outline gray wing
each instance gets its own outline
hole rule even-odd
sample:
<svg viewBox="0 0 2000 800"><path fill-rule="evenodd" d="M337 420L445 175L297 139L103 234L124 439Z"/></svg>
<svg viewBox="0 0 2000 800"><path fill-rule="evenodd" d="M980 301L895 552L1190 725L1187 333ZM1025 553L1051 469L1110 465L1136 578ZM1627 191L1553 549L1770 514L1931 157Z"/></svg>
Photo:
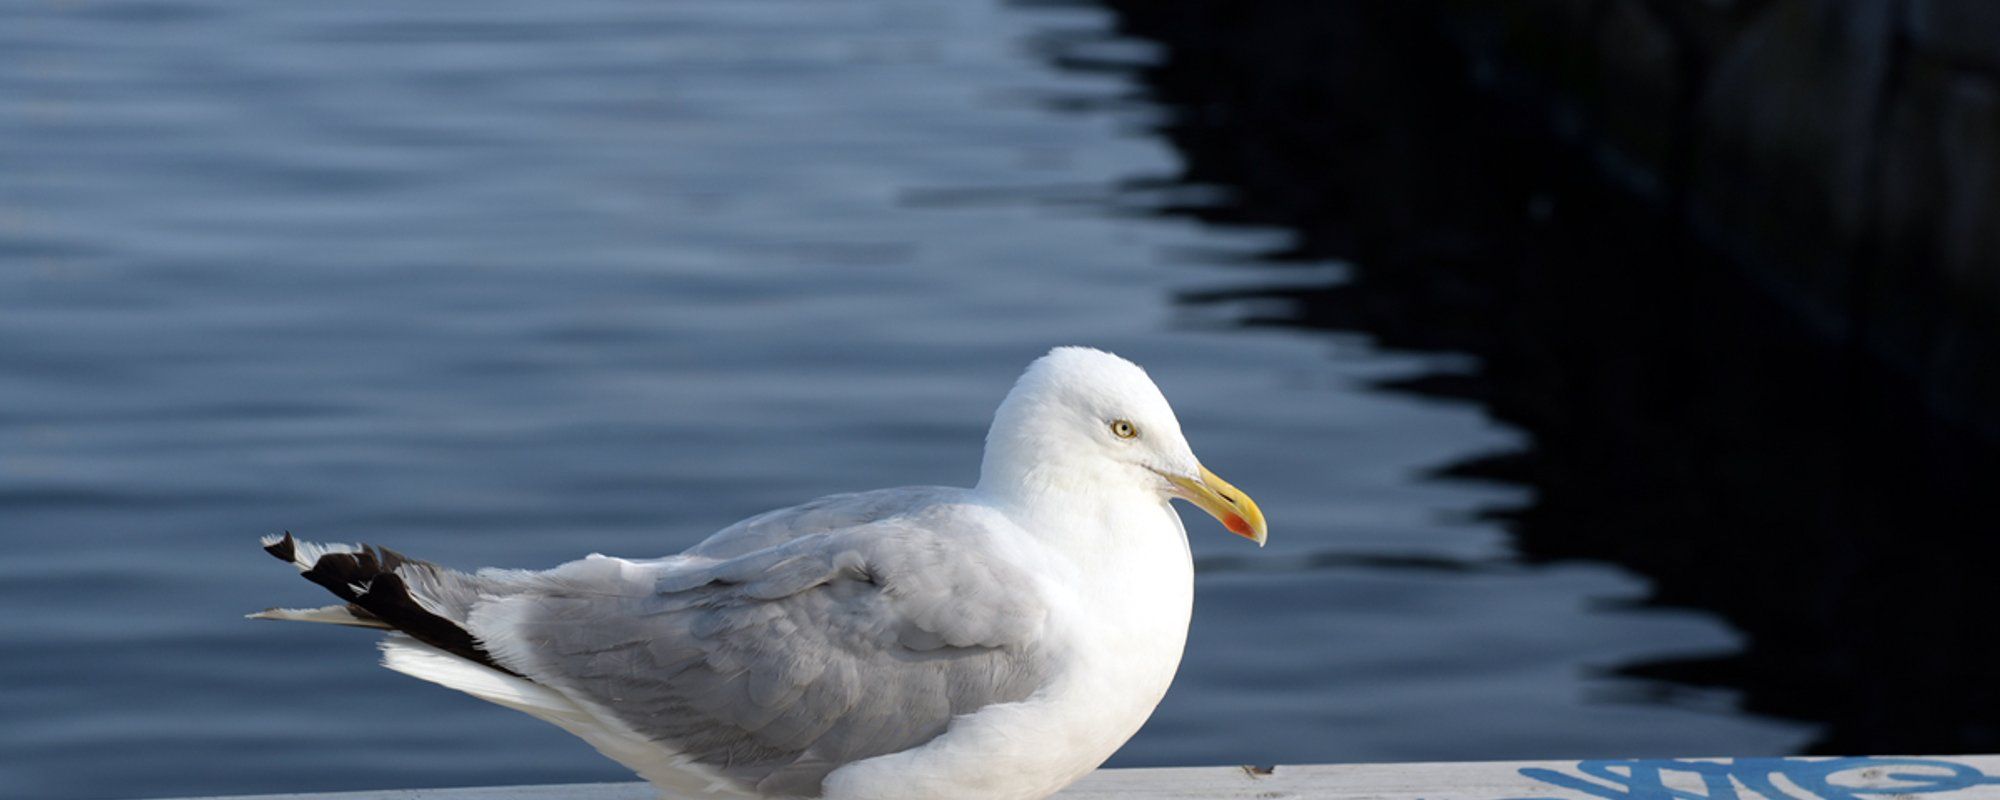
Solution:
<svg viewBox="0 0 2000 800"><path fill-rule="evenodd" d="M960 506L966 490L946 487L905 487L864 492L830 495L799 505L775 510L746 519L722 529L688 550L683 555L710 558L729 558L776 546L806 535L847 529L908 515L912 510Z"/></svg>
<svg viewBox="0 0 2000 800"><path fill-rule="evenodd" d="M586 703L660 744L768 794L814 796L827 773L845 763L915 747L942 733L952 718L992 704L1022 700L1046 682L1050 665L1038 641L1047 614L1029 575L983 549L987 511L932 505L928 510L790 539L776 546L721 559L693 556L647 564L597 557L522 579L522 592L495 598L475 611L473 629L500 663Z"/></svg>

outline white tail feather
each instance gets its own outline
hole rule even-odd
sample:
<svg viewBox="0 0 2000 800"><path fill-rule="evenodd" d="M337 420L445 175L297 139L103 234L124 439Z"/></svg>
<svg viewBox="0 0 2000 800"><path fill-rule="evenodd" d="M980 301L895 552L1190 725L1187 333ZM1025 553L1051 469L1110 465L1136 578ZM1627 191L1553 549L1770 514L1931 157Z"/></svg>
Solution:
<svg viewBox="0 0 2000 800"><path fill-rule="evenodd" d="M645 737L621 723L599 716L554 689L472 662L397 633L381 643L384 667L540 718L581 738L605 755L632 770L663 792L663 798L754 798L708 768Z"/></svg>
<svg viewBox="0 0 2000 800"><path fill-rule="evenodd" d="M346 605L331 605L317 608L307 609L274 608L247 615L246 618L331 624L379 629L392 629L389 625L380 620L356 616Z"/></svg>

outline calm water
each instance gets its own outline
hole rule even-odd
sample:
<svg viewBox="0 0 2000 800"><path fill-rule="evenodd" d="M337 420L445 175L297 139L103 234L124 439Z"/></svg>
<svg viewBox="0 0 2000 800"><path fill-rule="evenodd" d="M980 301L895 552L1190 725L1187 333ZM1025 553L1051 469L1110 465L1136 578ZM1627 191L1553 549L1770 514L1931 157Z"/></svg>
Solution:
<svg viewBox="0 0 2000 800"><path fill-rule="evenodd" d="M1789 752L1809 730L1738 713L1729 694L1653 690L1607 671L1632 660L1727 653L1741 644L1720 623L1694 613L1630 609L1648 587L1610 566L1519 564L1503 529L1480 514L1530 502L1522 489L1433 477L1437 467L1529 444L1476 405L1379 392L1381 381L1477 366L1462 357L1383 352L1364 336L1241 328L1257 303L1176 305L1175 296L1341 279L1342 264L1258 266L1282 232L1208 227L1160 209L1227 200L1175 182L1177 155L1146 131L1158 118L1120 68L1157 57L1090 7L1012 7L984 0L491 3L452 9L392 3L36 2L0 3L0 641L0 783L12 797L80 798L625 779L623 771L552 727L376 668L369 634L240 620L242 612L323 599L254 546L265 532L384 543L456 566L544 566L592 551L647 557L681 549L737 517L826 493L908 483L970 483L988 415L1023 364L1053 344L1094 343L1145 363L1176 405L1203 459L1259 498L1273 520L1272 546L1260 552L1191 517L1201 585L1191 648L1175 691L1114 765ZM1071 69L1053 51L1111 68Z"/></svg>

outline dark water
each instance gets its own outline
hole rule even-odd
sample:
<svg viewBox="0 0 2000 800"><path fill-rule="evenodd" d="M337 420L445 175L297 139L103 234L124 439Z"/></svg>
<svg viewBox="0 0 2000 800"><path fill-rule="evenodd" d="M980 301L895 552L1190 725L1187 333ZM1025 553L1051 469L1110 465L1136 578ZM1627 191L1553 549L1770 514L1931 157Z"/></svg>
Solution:
<svg viewBox="0 0 2000 800"><path fill-rule="evenodd" d="M981 0L495 3L449 9L377 2L303 5L199 2L21 2L0 6L0 529L0 785L17 797L117 797L623 779L620 769L536 721L378 669L367 634L240 620L246 610L316 602L316 591L254 548L261 533L379 542L455 565L543 566L593 551L641 557L673 552L740 516L833 491L973 479L986 418L1021 366L1051 344L1094 343L1146 363L1173 401L1204 460L1260 499L1274 523L1271 547L1255 552L1204 520L1189 520L1201 569L1195 634L1178 684L1151 724L1113 761L1118 765L1779 753L1805 746L1815 728L1737 711L1738 694L1620 668L1737 653L1744 643L1716 615L1649 605L1650 582L1608 562L1521 557L1506 511L1537 507L1537 490L1456 470L1536 443L1479 398L1384 388L1481 371L1475 347L1389 345L1368 324L1308 325L1300 296L1366 285L1339 259L1300 253L1300 232L1241 215L1226 182L1183 180L1201 156L1171 134L1186 111L1156 80L1169 55L1094 6L1007 6Z"/></svg>
<svg viewBox="0 0 2000 800"><path fill-rule="evenodd" d="M1496 8L1417 3L1288 3L1283 0L1113 0L1125 33L1159 42L1167 56L1136 71L1152 100L1174 111L1155 129L1186 157L1180 181L1227 188L1228 202L1179 206L1166 212L1220 226L1279 225L1295 236L1267 260L1310 263L1336 257L1356 265L1345 281L1304 286L1269 283L1182 295L1188 305L1265 304L1239 321L1258 328L1366 333L1379 348L1476 355L1478 368L1389 379L1381 388L1424 397L1473 401L1531 439L1530 448L1457 460L1437 473L1505 482L1531 492L1531 502L1493 510L1527 563L1614 562L1647 579L1641 607L1695 609L1718 615L1745 636L1740 651L1635 657L1614 672L1657 681L1640 689L1668 702L1683 689L1730 688L1750 711L1812 722L1814 753L1988 753L2000 748L2000 642L1988 630L2000 611L1990 565L2000 561L2000 441L1960 422L1969 392L1867 347L1871 327L1913 336L1910 314L1880 313L1873 279L1859 282L1837 318L1786 297L1781 261L1748 262L1706 245L1733 236L1708 226L1689 188L1702 139L1696 125L1660 132L1670 153L1659 167L1639 171L1608 145L1587 100L1547 91L1544 79L1492 55ZM1922 254L1866 241L1838 256L1883 274L1915 272ZM1681 119L1700 115L1699 97L1682 97Z"/></svg>

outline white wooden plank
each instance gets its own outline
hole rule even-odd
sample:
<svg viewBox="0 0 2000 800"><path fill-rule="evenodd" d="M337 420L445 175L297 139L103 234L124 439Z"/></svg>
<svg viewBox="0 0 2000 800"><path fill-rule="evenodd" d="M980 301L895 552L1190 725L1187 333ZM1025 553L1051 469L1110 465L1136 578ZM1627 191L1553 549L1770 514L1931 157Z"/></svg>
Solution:
<svg viewBox="0 0 2000 800"><path fill-rule="evenodd" d="M1690 759L1278 766L1267 772L1241 767L1099 770L1060 795L1060 800L1466 800L1950 800L2000 800L2000 756L1953 756L1949 757ZM656 796L642 783L389 791L242 797L229 800L652 800Z"/></svg>
<svg viewBox="0 0 2000 800"><path fill-rule="evenodd" d="M1264 776L1246 770L1209 768L1099 771L1060 796L1065 800L1116 800L1202 798L1295 798L1317 800L1517 800L1524 798L1557 798L1561 800L1887 800L1917 800L1916 795L1931 795L1937 800L2000 800L2000 755L1903 759L1694 759L1279 766Z"/></svg>

